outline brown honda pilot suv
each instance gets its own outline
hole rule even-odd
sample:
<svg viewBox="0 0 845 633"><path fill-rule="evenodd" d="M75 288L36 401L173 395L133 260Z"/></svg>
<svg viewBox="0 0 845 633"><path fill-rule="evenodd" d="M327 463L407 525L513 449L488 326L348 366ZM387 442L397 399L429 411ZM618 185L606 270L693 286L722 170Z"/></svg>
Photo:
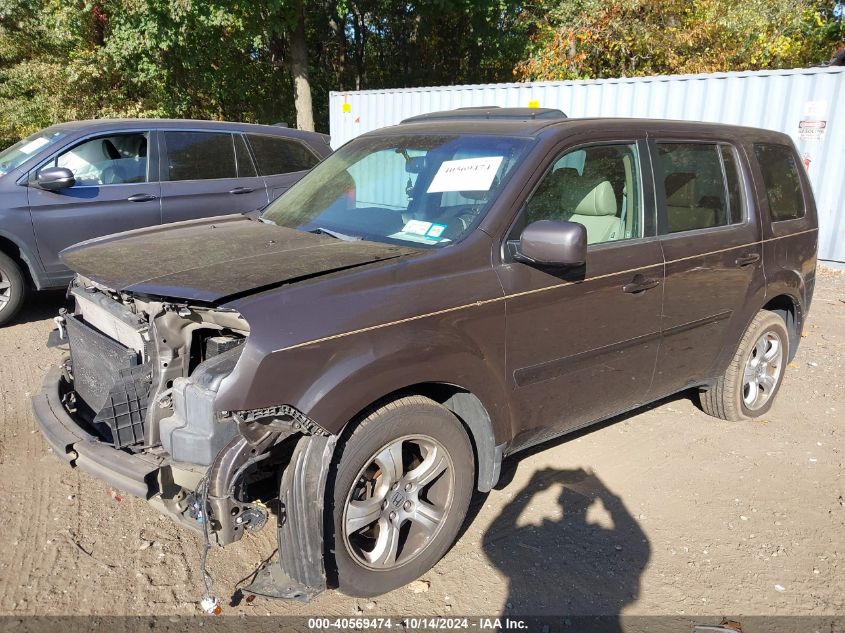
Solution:
<svg viewBox="0 0 845 633"><path fill-rule="evenodd" d="M355 139L334 153L259 215L230 215L126 232L70 247L61 258L77 275L69 288L76 310L60 315L53 343L69 346L69 358L50 372L33 405L42 433L63 460L149 502L182 524L203 532L207 543L229 544L277 517L279 558L261 567L248 591L267 596L307 599L329 586L360 596L383 593L419 577L445 553L461 529L474 490L488 492L497 482L503 457L682 390L697 389L704 412L735 422L762 415L770 408L797 346L813 293L817 240L816 207L799 155L787 136L769 131L721 125L657 120L568 119L557 110L486 108L423 115Z"/></svg>

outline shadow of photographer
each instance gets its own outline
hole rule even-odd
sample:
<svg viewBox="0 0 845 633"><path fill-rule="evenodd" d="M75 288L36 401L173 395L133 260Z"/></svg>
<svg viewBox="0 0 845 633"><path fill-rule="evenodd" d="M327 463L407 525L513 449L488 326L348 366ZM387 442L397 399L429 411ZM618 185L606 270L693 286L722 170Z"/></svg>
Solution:
<svg viewBox="0 0 845 633"><path fill-rule="evenodd" d="M509 590L503 615L536 616L602 616L603 630L619 630L618 618L624 607L637 599L640 589L640 577L650 557L650 548L647 538L620 498L610 491L594 473L580 469L562 470L549 468L535 472L528 484L516 494L490 526L483 538L483 547L491 562L508 578ZM550 494L556 496L556 504L534 502Z"/></svg>

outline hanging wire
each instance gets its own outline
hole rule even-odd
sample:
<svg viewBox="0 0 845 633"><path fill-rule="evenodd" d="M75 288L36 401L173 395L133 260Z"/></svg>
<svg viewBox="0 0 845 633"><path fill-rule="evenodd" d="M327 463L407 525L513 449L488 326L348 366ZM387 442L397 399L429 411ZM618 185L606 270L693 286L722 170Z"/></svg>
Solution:
<svg viewBox="0 0 845 633"><path fill-rule="evenodd" d="M213 579L208 571L207 566L208 554L212 547L210 539L209 529L208 494L209 474L207 471L200 481L197 490L201 505L202 527L203 536L204 540L201 555L201 571L205 592L201 604L206 611L217 614L221 611L216 598L212 593L213 583Z"/></svg>

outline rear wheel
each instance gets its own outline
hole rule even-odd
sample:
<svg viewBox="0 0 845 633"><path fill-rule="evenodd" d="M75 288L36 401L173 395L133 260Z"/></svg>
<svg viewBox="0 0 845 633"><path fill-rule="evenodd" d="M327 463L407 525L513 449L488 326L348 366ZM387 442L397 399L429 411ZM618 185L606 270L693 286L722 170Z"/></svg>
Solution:
<svg viewBox="0 0 845 633"><path fill-rule="evenodd" d="M5 325L13 319L23 304L27 292L26 279L22 270L15 261L4 253L0 253L0 326Z"/></svg>
<svg viewBox="0 0 845 633"><path fill-rule="evenodd" d="M710 415L727 420L736 421L757 417L766 413L770 408L781 384L788 358L789 336L783 319L773 312L761 311L754 318L743 336L733 359L725 373L719 377L714 386L700 393L701 404L704 411Z"/></svg>
<svg viewBox="0 0 845 633"><path fill-rule="evenodd" d="M359 425L345 443L336 473L333 495L335 559L339 589L348 595L369 596L381 594L406 584L429 570L451 546L466 515L473 489L475 470L471 444L460 422L448 409L427 398L412 395L390 403L376 410Z"/></svg>

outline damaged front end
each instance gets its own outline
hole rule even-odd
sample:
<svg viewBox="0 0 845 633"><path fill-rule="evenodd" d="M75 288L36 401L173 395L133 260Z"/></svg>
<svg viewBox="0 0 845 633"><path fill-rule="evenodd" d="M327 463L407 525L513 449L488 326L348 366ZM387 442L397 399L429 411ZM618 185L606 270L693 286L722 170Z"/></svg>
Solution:
<svg viewBox="0 0 845 633"><path fill-rule="evenodd" d="M143 498L181 524L204 533L221 547L265 526L272 511L278 518L280 564L262 566L248 591L265 596L307 599L326 588L322 536L325 481L336 438L289 405L246 411L219 411L214 404L222 383L234 371L249 336L249 324L235 311L214 307L198 306L113 291L79 276L69 288L76 305L74 313L62 313L56 320L59 329L51 335L52 344L68 343L70 354L61 367L48 375L43 391L34 398L33 406L44 437L59 456L116 487Z"/></svg>

